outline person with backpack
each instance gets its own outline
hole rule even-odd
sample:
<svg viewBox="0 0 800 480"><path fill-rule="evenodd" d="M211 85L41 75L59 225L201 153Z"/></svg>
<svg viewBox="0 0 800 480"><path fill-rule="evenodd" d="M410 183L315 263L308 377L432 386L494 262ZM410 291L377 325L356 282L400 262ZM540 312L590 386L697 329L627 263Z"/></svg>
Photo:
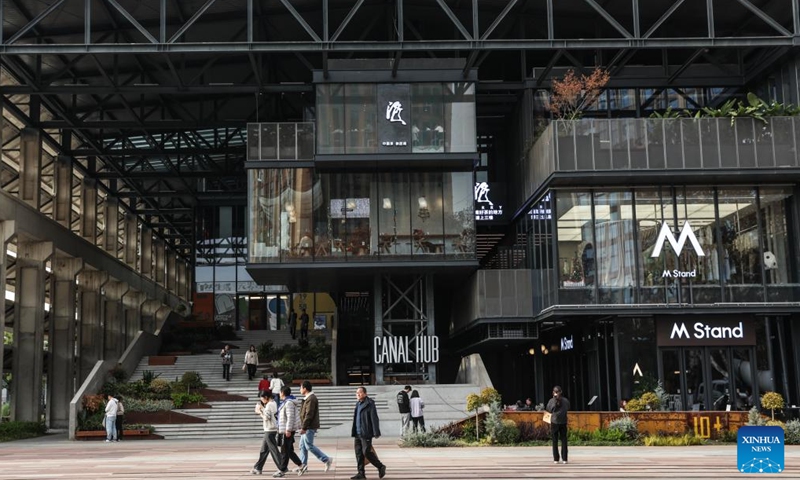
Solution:
<svg viewBox="0 0 800 480"><path fill-rule="evenodd" d="M296 430L300 427L300 419L301 401L297 401L293 395L292 397L290 387L284 386L281 390L280 396L282 401L278 413L278 437L281 448L281 463L278 470L272 476L276 478L284 477L288 471L288 464L290 460L297 465L296 472L299 472L302 464L294 450L294 439Z"/></svg>
<svg viewBox="0 0 800 480"><path fill-rule="evenodd" d="M406 385L402 390L397 393L396 399L401 419L401 428L400 435L403 436L408 430L410 426L411 414L409 393L412 389L411 385Z"/></svg>

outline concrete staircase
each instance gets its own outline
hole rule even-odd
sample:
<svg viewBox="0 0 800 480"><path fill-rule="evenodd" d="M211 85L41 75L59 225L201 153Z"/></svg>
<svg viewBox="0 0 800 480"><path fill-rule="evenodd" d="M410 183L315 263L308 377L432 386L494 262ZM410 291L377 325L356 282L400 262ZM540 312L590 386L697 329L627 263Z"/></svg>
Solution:
<svg viewBox="0 0 800 480"><path fill-rule="evenodd" d="M227 342L233 346L234 363L230 382L223 379L221 361L217 351L210 354L179 356L173 366L148 366L148 357L143 358L131 378L132 381L141 378L143 371L149 370L170 381L180 378L185 371L195 371L200 373L208 388L246 397L249 401L229 401L209 402L211 409L181 409L175 411L206 419L208 423L182 424L155 424L156 433L167 439L211 438L259 438L263 435L260 418L254 414L253 409L258 397L257 385L260 378L249 381L246 372L241 370L245 351L252 344L257 346L268 339L276 346L294 342L287 331L252 331L238 333L241 339ZM318 386L313 389L320 403L321 434L326 436L349 437L351 428L356 386ZM478 393L478 387L471 385L423 385L418 388L426 404L425 411L426 424L436 426L466 417L469 413L464 411L464 399L468 393ZM369 394L376 402L384 436L399 436L399 417L395 403L395 395L400 386L368 386ZM299 395L299 387L292 386L293 393Z"/></svg>

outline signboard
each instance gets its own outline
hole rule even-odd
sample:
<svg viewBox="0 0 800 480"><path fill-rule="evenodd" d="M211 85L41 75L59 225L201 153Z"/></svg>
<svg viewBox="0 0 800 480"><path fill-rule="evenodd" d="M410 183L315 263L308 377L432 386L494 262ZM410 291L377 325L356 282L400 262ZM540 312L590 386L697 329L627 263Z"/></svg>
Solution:
<svg viewBox="0 0 800 480"><path fill-rule="evenodd" d="M753 319L748 317L733 317L678 316L674 318L658 318L657 323L657 346L747 346L756 344L755 327Z"/></svg>
<svg viewBox="0 0 800 480"><path fill-rule="evenodd" d="M410 114L411 116L410 84L377 84L378 123L378 153L411 153L412 149Z"/></svg>
<svg viewBox="0 0 800 480"><path fill-rule="evenodd" d="M381 337L374 337L374 363L379 364L406 363L437 363L439 359L439 340L437 336L383 336Z"/></svg>
<svg viewBox="0 0 800 480"><path fill-rule="evenodd" d="M668 242L675 255L680 256L684 249L685 244L688 242L694 250L698 257L706 256L688 221L685 221L677 240L667 222L663 223L659 233L653 250L651 254L651 258L657 258L661 256L665 242ZM687 270L676 269L672 270L664 270L662 273L662 278L693 278L697 276L697 269Z"/></svg>
<svg viewBox="0 0 800 480"><path fill-rule="evenodd" d="M501 220L503 215L503 205L492 200L499 200L491 193L492 189L488 182L476 182L474 189L475 217L476 222L481 221L494 221Z"/></svg>
<svg viewBox="0 0 800 480"><path fill-rule="evenodd" d="M560 343L560 350L563 351L573 350L574 348L574 339L572 335L568 336L570 337L562 337Z"/></svg>

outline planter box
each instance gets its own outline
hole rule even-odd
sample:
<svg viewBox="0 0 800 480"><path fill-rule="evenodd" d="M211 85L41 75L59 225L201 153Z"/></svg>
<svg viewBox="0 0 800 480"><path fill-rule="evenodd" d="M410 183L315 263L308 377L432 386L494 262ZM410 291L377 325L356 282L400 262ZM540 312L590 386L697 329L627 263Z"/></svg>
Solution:
<svg viewBox="0 0 800 480"><path fill-rule="evenodd" d="M174 365L176 361L177 357L173 355L168 355L164 356L152 356L148 357L148 365L153 366L170 365Z"/></svg>
<svg viewBox="0 0 800 480"><path fill-rule="evenodd" d="M152 434L147 430L131 430L123 429L123 438L140 439L163 439L163 436ZM106 432L103 430L98 430L96 431L78 431L74 434L76 439L85 440L104 440L106 437Z"/></svg>

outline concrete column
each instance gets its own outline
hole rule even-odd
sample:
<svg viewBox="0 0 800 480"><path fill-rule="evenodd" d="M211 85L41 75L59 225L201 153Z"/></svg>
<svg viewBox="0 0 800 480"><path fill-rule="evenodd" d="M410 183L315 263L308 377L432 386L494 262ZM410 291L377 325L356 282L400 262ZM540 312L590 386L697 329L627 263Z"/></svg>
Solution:
<svg viewBox="0 0 800 480"><path fill-rule="evenodd" d="M13 379L11 415L12 420L21 421L40 421L42 412L42 403L41 399L44 354L45 280L45 262L53 253L53 244L49 242L34 242L25 240L17 243L17 270L16 274L14 338L13 367Z"/></svg>
<svg viewBox="0 0 800 480"><path fill-rule="evenodd" d="M104 204L104 229L102 235L102 248L113 257L118 259L119 233L119 209L118 200L108 195Z"/></svg>
<svg viewBox="0 0 800 480"><path fill-rule="evenodd" d="M185 296L186 273L187 267L186 263L182 260L178 260L176 266L176 295L189 301L189 298Z"/></svg>
<svg viewBox="0 0 800 480"><path fill-rule="evenodd" d="M425 292L427 324L426 328L428 337L436 335L435 331L434 288L433 275L429 274L425 276ZM428 376L427 383L437 384L437 363L426 363Z"/></svg>
<svg viewBox="0 0 800 480"><path fill-rule="evenodd" d="M93 179L84 178L81 188L81 236L93 245L96 245L97 237L97 188L96 183Z"/></svg>
<svg viewBox="0 0 800 480"><path fill-rule="evenodd" d="M382 289L383 283L381 274L375 274L373 281L373 308L374 328L373 337L383 337L383 324L382 320L383 316L382 305ZM373 355L372 363L373 361L374 380L376 385L384 385L384 368L382 363L375 363Z"/></svg>
<svg viewBox="0 0 800 480"><path fill-rule="evenodd" d="M108 273L98 271L84 271L79 274L80 314L80 342L78 351L80 357L78 383L82 384L98 360L103 358L104 345L103 322L103 314L101 290L103 286L108 280Z"/></svg>
<svg viewBox="0 0 800 480"><path fill-rule="evenodd" d="M137 269L138 251L138 243L139 235L137 218L133 215L127 214L124 221L124 234L125 242L123 254L123 261L127 265L135 270Z"/></svg>
<svg viewBox="0 0 800 480"><path fill-rule="evenodd" d="M66 228L71 230L72 220L72 188L73 166L73 159L68 156L60 155L56 158L54 172L54 183L55 189L54 206L53 210L54 220Z"/></svg>
<svg viewBox="0 0 800 480"><path fill-rule="evenodd" d="M140 231L140 273L147 278L153 279L153 237L151 229L143 225Z"/></svg>
<svg viewBox="0 0 800 480"><path fill-rule="evenodd" d="M146 299L146 295L142 292L131 289L123 296L124 316L124 327L123 334L125 349L132 342L138 331L142 330L142 306Z"/></svg>
<svg viewBox="0 0 800 480"><path fill-rule="evenodd" d="M5 299L7 270L6 272L7 256L7 243L15 233L15 221L4 221L0 223L0 249L0 289ZM3 378L3 372L4 342L3 342L6 319L5 307L0 310L0 378Z"/></svg>
<svg viewBox="0 0 800 480"><path fill-rule="evenodd" d="M124 317L122 298L129 289L128 284L120 281L110 280L103 286L104 329L105 333L104 352L103 359L106 360L116 361L121 357L125 347L124 342L124 331L123 329Z"/></svg>
<svg viewBox="0 0 800 480"><path fill-rule="evenodd" d="M155 239L154 242L155 270L154 275L154 281L159 284L166 287L165 263L166 259L165 244L163 240L159 239Z"/></svg>
<svg viewBox="0 0 800 480"><path fill-rule="evenodd" d="M166 288L169 292L174 294L177 293L176 287L177 285L177 265L178 261L177 256L174 252L168 251L165 254L167 262L166 275Z"/></svg>
<svg viewBox="0 0 800 480"><path fill-rule="evenodd" d="M38 211L40 206L41 170L41 138L40 133L37 129L29 128L23 128L20 133L19 172L19 191L20 199L34 208Z"/></svg>
<svg viewBox="0 0 800 480"><path fill-rule="evenodd" d="M154 333L156 329L156 312L165 305L159 300L146 300L142 306L141 318L142 330L148 333Z"/></svg>
<svg viewBox="0 0 800 480"><path fill-rule="evenodd" d="M52 277L49 339L48 394L49 424L51 428L67 428L69 424L69 404L77 388L75 381L75 350L77 295L76 277L85 265L83 259L62 256L57 253L52 263Z"/></svg>

